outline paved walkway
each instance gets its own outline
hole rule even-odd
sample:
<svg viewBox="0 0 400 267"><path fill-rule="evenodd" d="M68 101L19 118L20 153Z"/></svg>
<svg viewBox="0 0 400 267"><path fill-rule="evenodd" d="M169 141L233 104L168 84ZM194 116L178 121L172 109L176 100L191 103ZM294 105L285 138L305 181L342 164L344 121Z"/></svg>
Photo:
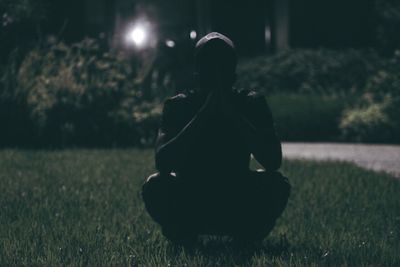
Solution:
<svg viewBox="0 0 400 267"><path fill-rule="evenodd" d="M384 171L397 177L400 178L400 145L376 145L354 144L321 143L283 143L282 148L284 157L290 159L302 159L325 160L335 160L352 162L353 163L364 168L379 171Z"/></svg>

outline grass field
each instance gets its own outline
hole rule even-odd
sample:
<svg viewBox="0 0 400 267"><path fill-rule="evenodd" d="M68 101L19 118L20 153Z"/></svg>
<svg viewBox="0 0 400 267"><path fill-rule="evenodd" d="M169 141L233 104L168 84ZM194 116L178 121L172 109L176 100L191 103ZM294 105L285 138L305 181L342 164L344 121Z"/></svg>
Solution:
<svg viewBox="0 0 400 267"><path fill-rule="evenodd" d="M283 171L290 179L293 187L288 206L273 232L264 242L263 247L256 250L239 250L228 241L220 238L205 238L193 252L169 245L144 210L139 192L143 177L154 171L152 150L69 150L57 152L5 150L0 151L0 266L207 266L400 266L400 181L383 174L378 174L343 163L317 163L301 161L289 161L284 164Z"/></svg>

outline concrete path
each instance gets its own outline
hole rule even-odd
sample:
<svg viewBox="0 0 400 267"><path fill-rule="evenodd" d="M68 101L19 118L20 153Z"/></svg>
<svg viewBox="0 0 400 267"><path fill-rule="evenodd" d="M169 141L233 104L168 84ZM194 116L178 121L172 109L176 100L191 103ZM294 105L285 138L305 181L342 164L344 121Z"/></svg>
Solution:
<svg viewBox="0 0 400 267"><path fill-rule="evenodd" d="M400 178L400 145L377 145L355 144L320 143L283 143L282 146L284 157L290 159L301 159L324 160L334 160L351 162L364 168L379 171L384 171L397 177Z"/></svg>

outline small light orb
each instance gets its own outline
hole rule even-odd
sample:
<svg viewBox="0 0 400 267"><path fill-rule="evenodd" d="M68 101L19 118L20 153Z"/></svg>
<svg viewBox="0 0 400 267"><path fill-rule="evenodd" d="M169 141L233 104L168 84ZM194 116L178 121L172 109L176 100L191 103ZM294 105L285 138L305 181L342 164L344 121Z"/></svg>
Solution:
<svg viewBox="0 0 400 267"><path fill-rule="evenodd" d="M167 47L173 48L174 46L175 48L175 42L173 40L167 39L165 43Z"/></svg>
<svg viewBox="0 0 400 267"><path fill-rule="evenodd" d="M190 38L193 40L197 38L197 32L194 30L193 29L190 33Z"/></svg>

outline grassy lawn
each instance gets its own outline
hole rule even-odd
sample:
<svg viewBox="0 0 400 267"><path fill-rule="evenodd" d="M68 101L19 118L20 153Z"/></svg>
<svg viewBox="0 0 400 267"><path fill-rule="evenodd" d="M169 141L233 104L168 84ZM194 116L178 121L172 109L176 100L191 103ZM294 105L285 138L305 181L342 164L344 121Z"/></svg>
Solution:
<svg viewBox="0 0 400 267"><path fill-rule="evenodd" d="M228 241L218 238L206 238L196 250L188 251L169 245L144 210L139 191L143 178L154 171L152 150L70 150L54 152L3 150L0 155L0 266L63 266L67 265L82 266L236 266L400 266L400 181L383 174L376 174L345 163L317 163L301 161L286 161L282 170L290 179L293 186L288 206L273 232L264 242L264 246L256 251L238 250Z"/></svg>

